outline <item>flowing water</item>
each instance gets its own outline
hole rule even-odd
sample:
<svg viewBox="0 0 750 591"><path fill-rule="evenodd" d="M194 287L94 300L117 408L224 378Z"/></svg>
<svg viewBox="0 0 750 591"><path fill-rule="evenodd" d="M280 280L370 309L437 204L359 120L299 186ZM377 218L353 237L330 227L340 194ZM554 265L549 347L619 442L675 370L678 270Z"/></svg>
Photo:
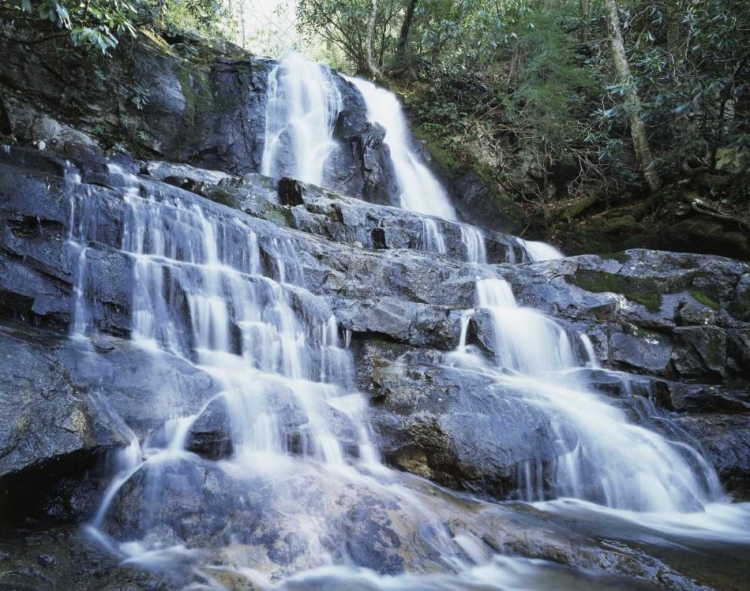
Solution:
<svg viewBox="0 0 750 591"><path fill-rule="evenodd" d="M428 483L392 471L382 464L369 425L366 399L356 391L352 355L339 341L337 322L326 302L307 290L293 242L270 229L260 233L226 208L161 195L124 174L121 191L127 213L119 247L133 261L132 340L153 355L177 357L212 376L218 390L196 407L186 396L173 401L174 415L157 431L121 452L119 468L90 527L91 534L126 563L162 571L178 569L201 574L194 589L225 589L214 578L228 570L263 589L484 590L525 591L647 588L536 560L494 555L477 532L511 510L449 494ZM559 454L553 461L527 461L518 466L516 497L535 511L586 520L595 515L676 536L749 542L750 523L747 507L727 504L715 473L696 450L629 422L624 412L589 390L580 369L598 365L586 335L571 335L554 320L516 303L511 287L489 266L482 232L463 224L460 236L477 279L475 309L465 311L459 347L444 362L508 385L548 416ZM314 183L322 178L331 143L332 120L340 108L328 71L292 56L271 73L264 173L289 174ZM353 80L366 99L371 119L385 126L406 209L438 218L456 219L443 188L409 146L408 132L397 98L367 82ZM169 497L176 473L182 481L199 483L184 497L186 505L218 495L218 513L232 513L221 526L223 550L206 558L205 548L185 546L169 534ZM81 201L72 201L70 244L77 257L71 333L80 340L92 333L85 244L94 237L97 216ZM191 430L210 410L224 411L230 453L219 463L203 459L191 452ZM370 509L389 521L398 539L379 538L378 556L398 562L408 574L389 576L374 574L382 565L368 562L370 538L356 538L361 527L372 527ZM264 551L279 540L296 540L305 550L291 558L289 570L268 576ZM493 356L467 343L469 324L485 314ZM422 249L445 253L446 245L432 217L424 217ZM562 255L550 246L522 242L530 260L544 260ZM262 506L260 524L242 520L255 505ZM199 519L217 520L202 503L195 508ZM112 525L119 520L131 523L125 534ZM278 522L279 534L256 534Z"/></svg>
<svg viewBox="0 0 750 591"><path fill-rule="evenodd" d="M520 497L529 502L565 497L589 500L609 508L643 512L683 512L700 511L709 503L723 501L723 494L715 473L699 454L687 446L672 444L656 433L629 423L623 411L606 403L590 392L574 370L580 366L568 335L557 323L532 309L519 307L507 282L501 279L491 278L477 281L477 305L489 313L496 361L489 368L498 379L510 384L547 412L560 432L558 438L562 442L567 438L562 429L574 431L575 443L573 449L549 463L526 462L519 467Z"/></svg>
<svg viewBox="0 0 750 591"><path fill-rule="evenodd" d="M342 106L342 99L330 69L306 60L298 54L292 53L270 72L267 95L266 138L261 170L262 174L276 178L288 176L323 187L325 162L337 146L332 134Z"/></svg>
<svg viewBox="0 0 750 591"><path fill-rule="evenodd" d="M368 116L370 120L383 126L386 131L384 142L389 146L398 182L402 207L408 210L449 220L455 220L456 216L445 189L415 151L412 145L409 129L400 103L394 94L369 82L355 78L347 78L360 92L364 98L368 111Z"/></svg>
<svg viewBox="0 0 750 591"><path fill-rule="evenodd" d="M562 258L564 257L563 253L554 247L546 243L537 241L528 241L518 238L518 242L525 252L529 260L533 262L537 262Z"/></svg>

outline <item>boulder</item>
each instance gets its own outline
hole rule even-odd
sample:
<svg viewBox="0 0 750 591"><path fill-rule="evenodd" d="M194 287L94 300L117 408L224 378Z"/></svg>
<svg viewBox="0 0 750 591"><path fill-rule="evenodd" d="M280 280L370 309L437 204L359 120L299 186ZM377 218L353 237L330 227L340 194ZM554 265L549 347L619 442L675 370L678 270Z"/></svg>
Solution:
<svg viewBox="0 0 750 591"><path fill-rule="evenodd" d="M109 408L106 398L94 389L84 391L77 389L61 350L66 344L36 331L2 326L0 330L0 455L0 493L3 499L0 519L6 521L26 515L41 515L63 520L85 516L100 490L93 480L86 482L86 473L95 472L108 453L128 443L133 435L119 416Z"/></svg>
<svg viewBox="0 0 750 591"><path fill-rule="evenodd" d="M548 463L571 450L576 444L575 434L553 427L554 419L513 387L480 373L424 363L425 358L371 341L362 344L356 356L357 365L372 368L370 373L360 371L363 389L372 397L371 419L386 459L397 467L451 486L501 497L514 496L519 483L519 470L526 463Z"/></svg>
<svg viewBox="0 0 750 591"><path fill-rule="evenodd" d="M0 449L0 486L4 500L1 518L34 516L66 521L89 518L100 500L102 488L110 476L105 459L137 437L144 437L171 417L175 406L196 411L216 392L211 378L183 361L169 355L156 356L118 338L98 337L92 344L55 336L19 323L0 323L0 415L2 419Z"/></svg>
<svg viewBox="0 0 750 591"><path fill-rule="evenodd" d="M694 439L710 464L714 466L727 492L737 501L750 501L750 442L746 436L750 428L750 414L745 413L740 415L712 414L679 417L674 421Z"/></svg>

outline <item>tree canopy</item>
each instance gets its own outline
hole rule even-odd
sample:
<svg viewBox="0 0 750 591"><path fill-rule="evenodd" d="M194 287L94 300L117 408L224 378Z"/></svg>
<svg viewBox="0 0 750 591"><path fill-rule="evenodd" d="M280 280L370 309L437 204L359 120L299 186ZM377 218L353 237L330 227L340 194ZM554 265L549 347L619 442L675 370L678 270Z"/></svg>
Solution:
<svg viewBox="0 0 750 591"><path fill-rule="evenodd" d="M190 29L214 34L222 20L231 16L221 0L0 0L0 15L4 21L22 21L24 25L34 30L37 34L23 41L27 46L57 39L68 39L73 46L97 50L105 53L115 47L122 36L134 35L137 27L145 25L167 33L171 28Z"/></svg>

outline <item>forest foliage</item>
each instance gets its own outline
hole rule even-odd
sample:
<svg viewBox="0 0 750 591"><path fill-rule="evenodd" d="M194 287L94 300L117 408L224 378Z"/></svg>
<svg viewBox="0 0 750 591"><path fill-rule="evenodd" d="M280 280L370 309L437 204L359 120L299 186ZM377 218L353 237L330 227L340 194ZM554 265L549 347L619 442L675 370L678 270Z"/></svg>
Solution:
<svg viewBox="0 0 750 591"><path fill-rule="evenodd" d="M205 34L220 34L223 21L230 18L231 14L222 0L0 0L0 17L7 22L16 21L24 27L33 29L37 34L23 41L27 46L64 38L74 46L106 53L116 47L123 36L134 36L138 27L145 26L168 35L179 31L192 30Z"/></svg>
<svg viewBox="0 0 750 591"><path fill-rule="evenodd" d="M412 115L429 136L457 159L473 159L507 191L545 205L555 193L558 199L596 194L610 202L639 192L644 188L643 173L634 156L630 132L632 108L643 122L650 147L648 168L664 187L702 170L715 171L727 149L746 163L750 139L750 2L739 0L617 0L615 8L630 70L630 78L622 79L616 74L605 0L379 0L372 48L384 81L402 92L413 107ZM324 37L341 67L368 76L365 41L370 0L299 0L299 24L308 35ZM640 99L635 107L628 95Z"/></svg>

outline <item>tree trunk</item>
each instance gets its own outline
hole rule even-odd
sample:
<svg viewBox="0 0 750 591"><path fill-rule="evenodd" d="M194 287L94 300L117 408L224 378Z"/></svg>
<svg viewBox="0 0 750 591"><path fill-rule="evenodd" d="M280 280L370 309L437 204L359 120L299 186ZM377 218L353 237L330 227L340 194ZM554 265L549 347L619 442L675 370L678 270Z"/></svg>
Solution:
<svg viewBox="0 0 750 591"><path fill-rule="evenodd" d="M582 43L588 43L589 29L591 17L591 7L590 0L580 0L580 3L582 15Z"/></svg>
<svg viewBox="0 0 750 591"><path fill-rule="evenodd" d="M624 99L629 112L630 128L636 156L645 180L651 190L656 191L659 187L659 179L653 167L653 160L649 145L645 126L641 117L641 104L637 93L632 84L632 77L625 50L623 38L620 27L618 10L615 0L605 0L609 23L610 40L613 54L615 68L619 81L626 88Z"/></svg>
<svg viewBox="0 0 750 591"><path fill-rule="evenodd" d="M402 24L396 50L395 61L396 67L399 68L404 65L408 37L418 0L410 0L407 7L407 11Z"/></svg>
<svg viewBox="0 0 750 591"><path fill-rule="evenodd" d="M382 76L374 58L373 45L374 32L377 14L378 4L378 0L372 0L372 9L367 28L366 45L366 50L367 67L371 78L380 79Z"/></svg>

